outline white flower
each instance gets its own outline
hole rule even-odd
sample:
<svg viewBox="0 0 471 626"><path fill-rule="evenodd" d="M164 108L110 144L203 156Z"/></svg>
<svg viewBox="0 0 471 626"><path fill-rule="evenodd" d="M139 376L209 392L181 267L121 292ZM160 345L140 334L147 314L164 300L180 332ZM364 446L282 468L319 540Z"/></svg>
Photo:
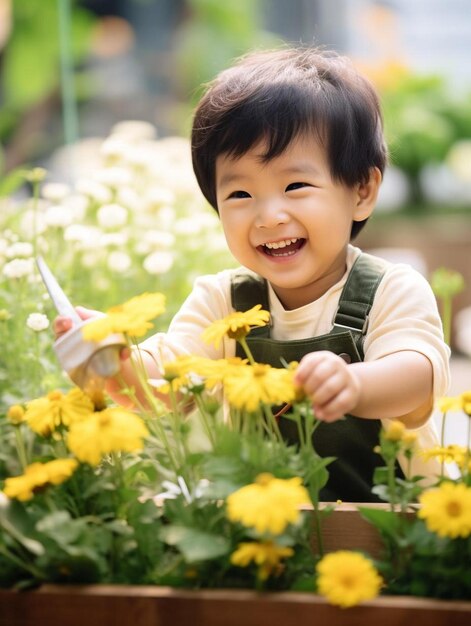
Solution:
<svg viewBox="0 0 471 626"><path fill-rule="evenodd" d="M49 327L49 321L46 315L39 313L31 313L28 317L26 323L27 327L36 332L41 332Z"/></svg>
<svg viewBox="0 0 471 626"><path fill-rule="evenodd" d="M148 210L153 210L164 206L171 205L175 203L175 193L170 189L163 187L151 187L145 195L144 200Z"/></svg>
<svg viewBox="0 0 471 626"><path fill-rule="evenodd" d="M169 225L173 224L176 218L176 212L174 208L170 206L163 206L158 210L157 217L162 224Z"/></svg>
<svg viewBox="0 0 471 626"><path fill-rule="evenodd" d="M42 197L52 202L59 202L63 200L70 192L70 188L67 184L63 183L56 183L52 182L43 185L41 191Z"/></svg>
<svg viewBox="0 0 471 626"><path fill-rule="evenodd" d="M149 255L144 259L143 266L146 271L150 274L163 274L169 271L173 265L174 261L174 256L172 253L163 251L158 251Z"/></svg>
<svg viewBox="0 0 471 626"><path fill-rule="evenodd" d="M18 241L9 246L6 250L6 256L11 259L12 258L16 258L20 257L25 258L33 256L33 247L31 243L27 242L20 242Z"/></svg>
<svg viewBox="0 0 471 626"><path fill-rule="evenodd" d="M128 169L121 167L108 167L96 172L94 178L100 183L112 188L129 185L132 181L132 177L131 173Z"/></svg>
<svg viewBox="0 0 471 626"><path fill-rule="evenodd" d="M34 210L30 209L24 212L20 220L19 230L23 233L24 236L32 239L36 235L40 234L47 230L47 225L45 222L43 213L32 211Z"/></svg>
<svg viewBox="0 0 471 626"><path fill-rule="evenodd" d="M93 268L98 265L101 260L101 251L95 248L85 251L81 256L81 265L85 268L89 269Z"/></svg>
<svg viewBox="0 0 471 626"><path fill-rule="evenodd" d="M196 220L190 217L184 217L177 220L174 226L174 230L177 234L182 235L186 235L193 236L199 234L203 229L203 225L200 220Z"/></svg>
<svg viewBox="0 0 471 626"><path fill-rule="evenodd" d="M8 278L13 279L17 279L29 276L34 272L34 261L31 257L27 259L15 259L5 264L2 271L4 275Z"/></svg>
<svg viewBox="0 0 471 626"><path fill-rule="evenodd" d="M110 202L112 199L112 192L107 186L103 185L96 181L87 179L79 179L75 186L76 190L78 193L89 197L96 202L100 204L104 204Z"/></svg>
<svg viewBox="0 0 471 626"><path fill-rule="evenodd" d="M114 125L111 130L111 136L134 141L153 139L157 136L156 128L151 123L144 121L130 120L120 122Z"/></svg>
<svg viewBox="0 0 471 626"><path fill-rule="evenodd" d="M74 222L74 214L67 208L61 205L51 205L46 211L44 218L45 223L50 227L55 228L65 228Z"/></svg>
<svg viewBox="0 0 471 626"><path fill-rule="evenodd" d="M133 188L129 187L123 187L117 190L116 198L117 202L123 205L129 209L133 211L137 211L142 210L145 206L140 196Z"/></svg>
<svg viewBox="0 0 471 626"><path fill-rule="evenodd" d="M73 194L64 199L62 203L73 215L74 221L81 222L85 217L89 203L89 199L87 196L79 194Z"/></svg>
<svg viewBox="0 0 471 626"><path fill-rule="evenodd" d="M128 210L124 207L116 203L103 205L97 212L97 219L100 226L104 228L118 228L122 226L126 223L128 216Z"/></svg>
<svg viewBox="0 0 471 626"><path fill-rule="evenodd" d="M130 148L130 144L128 140L119 136L114 136L112 135L105 140L100 147L100 151L103 156L108 159L113 160L123 160L126 156Z"/></svg>
<svg viewBox="0 0 471 626"><path fill-rule="evenodd" d="M65 229L64 234L64 240L75 243L80 249L94 249L99 245L100 237L102 236L102 232L99 228L91 226L78 224L72 224Z"/></svg>
<svg viewBox="0 0 471 626"><path fill-rule="evenodd" d="M108 257L107 264L110 270L114 271L119 273L127 271L131 265L131 259L129 255L125 252L116 250L111 252Z"/></svg>
<svg viewBox="0 0 471 626"><path fill-rule="evenodd" d="M155 230L150 231L146 231L143 235L144 240L152 246L158 248L168 248L172 247L175 243L175 236L170 232Z"/></svg>
<svg viewBox="0 0 471 626"><path fill-rule="evenodd" d="M99 243L100 247L122 247L126 245L128 241L128 237L127 233L123 232L114 232L112 233L103 233L100 238Z"/></svg>

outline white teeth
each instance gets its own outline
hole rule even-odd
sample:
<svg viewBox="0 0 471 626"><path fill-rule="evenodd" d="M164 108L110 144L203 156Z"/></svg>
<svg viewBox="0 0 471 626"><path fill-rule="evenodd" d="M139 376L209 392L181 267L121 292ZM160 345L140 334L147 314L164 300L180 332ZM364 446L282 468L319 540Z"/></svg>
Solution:
<svg viewBox="0 0 471 626"><path fill-rule="evenodd" d="M293 239L289 239L281 241L270 243L263 244L269 249L274 249L283 248L291 244L296 242L299 238L291 238Z"/></svg>

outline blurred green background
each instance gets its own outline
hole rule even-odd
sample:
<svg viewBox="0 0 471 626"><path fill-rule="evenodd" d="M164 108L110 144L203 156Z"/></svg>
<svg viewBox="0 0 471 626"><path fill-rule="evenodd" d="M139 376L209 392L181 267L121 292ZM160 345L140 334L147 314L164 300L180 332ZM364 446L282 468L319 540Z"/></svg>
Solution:
<svg viewBox="0 0 471 626"><path fill-rule="evenodd" d="M59 150L60 146L95 137L105 138L115 123L130 119L145 120L155 125L159 136L189 136L192 109L201 91L201 85L247 50L277 46L287 42L321 45L349 55L375 84L382 98L390 158L374 222L359 242L365 247L415 247L428 272L447 262L464 273L470 285L466 226L471 214L471 70L469 66L471 23L467 1L407 0L99 0L0 0L0 99L0 195L6 195L16 185L15 168L31 165L44 165L55 180L69 180L77 175L71 160ZM383 227L384 222L397 224L403 216L408 220L398 231ZM471 304L470 289L460 296L459 307ZM451 240L444 249L443 239Z"/></svg>

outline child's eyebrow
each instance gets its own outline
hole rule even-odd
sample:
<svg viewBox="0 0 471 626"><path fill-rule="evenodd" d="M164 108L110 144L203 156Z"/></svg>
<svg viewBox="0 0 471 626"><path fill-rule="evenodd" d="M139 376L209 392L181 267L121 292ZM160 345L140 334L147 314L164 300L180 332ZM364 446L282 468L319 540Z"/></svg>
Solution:
<svg viewBox="0 0 471 626"><path fill-rule="evenodd" d="M311 174L318 175L320 174L320 170L310 163L305 163L301 162L296 164L287 166L280 169L280 174Z"/></svg>

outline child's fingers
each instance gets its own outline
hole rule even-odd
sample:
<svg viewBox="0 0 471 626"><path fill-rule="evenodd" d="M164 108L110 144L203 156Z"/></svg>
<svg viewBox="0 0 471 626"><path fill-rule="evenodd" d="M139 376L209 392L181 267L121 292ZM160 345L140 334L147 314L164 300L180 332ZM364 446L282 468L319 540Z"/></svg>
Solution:
<svg viewBox="0 0 471 626"><path fill-rule="evenodd" d="M72 319L64 316L57 316L53 322L53 331L56 339L58 338L66 332L71 329L72 325Z"/></svg>
<svg viewBox="0 0 471 626"><path fill-rule="evenodd" d="M104 314L99 311L95 310L86 308L82 306L78 306L77 305L76 310L82 320L90 319L91 318L101 316Z"/></svg>
<svg viewBox="0 0 471 626"><path fill-rule="evenodd" d="M124 347L120 352L120 359L121 361L125 361L130 358L131 354L131 351L129 347Z"/></svg>
<svg viewBox="0 0 471 626"><path fill-rule="evenodd" d="M73 324L72 319L68 317L64 316L57 316L53 322L53 329L56 340L72 328ZM83 307L77 305L76 310L80 318L83 320L92 319L90 318L101 316L102 314L101 312Z"/></svg>

